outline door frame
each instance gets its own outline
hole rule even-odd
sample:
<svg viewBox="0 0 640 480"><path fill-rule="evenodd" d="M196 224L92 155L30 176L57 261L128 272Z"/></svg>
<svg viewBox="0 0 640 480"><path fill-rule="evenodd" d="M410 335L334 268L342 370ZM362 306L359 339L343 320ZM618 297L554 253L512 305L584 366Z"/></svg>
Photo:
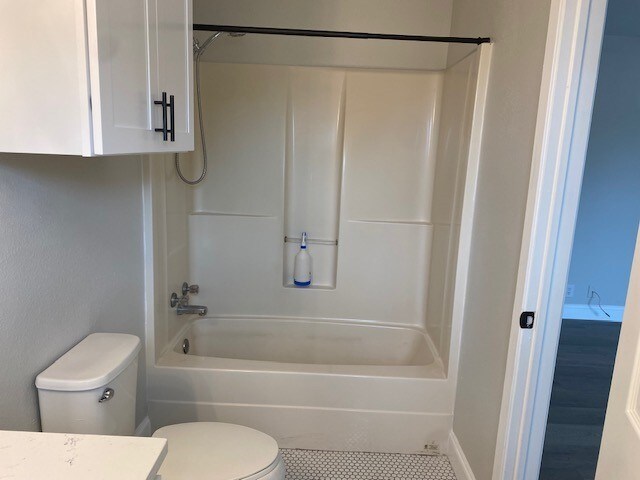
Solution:
<svg viewBox="0 0 640 480"><path fill-rule="evenodd" d="M562 313L589 135L606 14L607 0L552 0L545 55L519 267L494 463L493 480L537 480L539 472L561 324ZM536 315L534 329L521 329L519 323L520 313L532 310Z"/></svg>

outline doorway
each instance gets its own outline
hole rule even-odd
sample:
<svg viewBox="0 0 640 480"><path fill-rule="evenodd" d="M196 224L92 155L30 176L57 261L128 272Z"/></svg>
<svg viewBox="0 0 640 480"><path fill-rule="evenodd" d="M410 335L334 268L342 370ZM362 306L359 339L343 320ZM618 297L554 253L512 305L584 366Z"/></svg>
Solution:
<svg viewBox="0 0 640 480"><path fill-rule="evenodd" d="M540 471L540 480L594 480L600 443L626 297L640 214L640 93L637 87L640 83L640 10L625 0L609 0L590 131L567 285Z"/></svg>
<svg viewBox="0 0 640 480"><path fill-rule="evenodd" d="M567 0L552 0L552 4L536 134L527 209L510 342L493 478L497 480L539 480L556 359L560 337L567 282L580 201L580 196L588 151L593 145L590 141L592 113L597 110L596 85L606 24L610 37L637 37L640 14L640 2L626 0L597 0L575 1ZM611 108L615 122L604 123L615 133L625 131L630 127L615 116L621 111ZM609 214L596 216L602 222L596 231L605 231L615 226L615 218ZM524 313L536 315L533 328L522 327L518 320ZM637 93L632 91L624 100L626 106L640 106ZM589 291L578 291L576 286L576 295L587 296L586 306L598 298ZM614 149L604 150L608 164L612 156L619 157L617 142ZM609 183L608 197L619 190L618 185ZM591 259L604 253L601 249L591 247ZM617 206L617 212L629 209L629 200ZM619 21L614 22L614 8L623 11ZM602 279L593 287L602 297ZM620 72L613 72L612 77L616 84L620 83ZM568 480L582 477L564 475L556 478ZM635 152L635 163L640 155L639 147ZM606 178L599 174L598 179L606 183ZM606 308L601 298L599 303Z"/></svg>

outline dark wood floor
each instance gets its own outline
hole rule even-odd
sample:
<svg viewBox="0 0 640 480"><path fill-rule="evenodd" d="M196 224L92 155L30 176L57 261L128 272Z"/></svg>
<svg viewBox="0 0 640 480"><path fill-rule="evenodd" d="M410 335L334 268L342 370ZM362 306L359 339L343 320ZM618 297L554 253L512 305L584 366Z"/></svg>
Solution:
<svg viewBox="0 0 640 480"><path fill-rule="evenodd" d="M594 478L608 397L621 323L574 320L563 320L544 447L540 476L539 480L593 480Z"/></svg>

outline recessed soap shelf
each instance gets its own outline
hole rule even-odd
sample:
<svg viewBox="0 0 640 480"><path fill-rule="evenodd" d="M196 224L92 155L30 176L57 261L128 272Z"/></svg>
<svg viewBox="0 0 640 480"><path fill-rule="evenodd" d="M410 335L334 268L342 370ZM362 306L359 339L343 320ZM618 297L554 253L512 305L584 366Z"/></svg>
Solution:
<svg viewBox="0 0 640 480"><path fill-rule="evenodd" d="M301 291L322 290L335 290L335 285L323 285L325 284L311 285L306 287L302 287L289 283L287 284L283 284L284 288L292 289L296 289Z"/></svg>
<svg viewBox="0 0 640 480"><path fill-rule="evenodd" d="M307 238L307 244L329 245L338 246L338 240L316 239L311 238ZM284 236L284 243L301 243L301 238L296 237L292 237Z"/></svg>

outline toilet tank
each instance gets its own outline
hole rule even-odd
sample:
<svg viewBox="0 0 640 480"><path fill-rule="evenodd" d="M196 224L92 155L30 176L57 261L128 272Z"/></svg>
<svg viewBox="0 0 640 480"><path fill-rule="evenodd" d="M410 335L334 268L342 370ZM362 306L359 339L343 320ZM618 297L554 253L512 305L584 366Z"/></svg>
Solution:
<svg viewBox="0 0 640 480"><path fill-rule="evenodd" d="M36 385L38 392L42 431L47 432L80 433L110 435L133 435L135 428L135 414L138 356L141 346L140 339L134 335L120 334L95 333L88 336L56 361L48 368L37 376Z"/></svg>

